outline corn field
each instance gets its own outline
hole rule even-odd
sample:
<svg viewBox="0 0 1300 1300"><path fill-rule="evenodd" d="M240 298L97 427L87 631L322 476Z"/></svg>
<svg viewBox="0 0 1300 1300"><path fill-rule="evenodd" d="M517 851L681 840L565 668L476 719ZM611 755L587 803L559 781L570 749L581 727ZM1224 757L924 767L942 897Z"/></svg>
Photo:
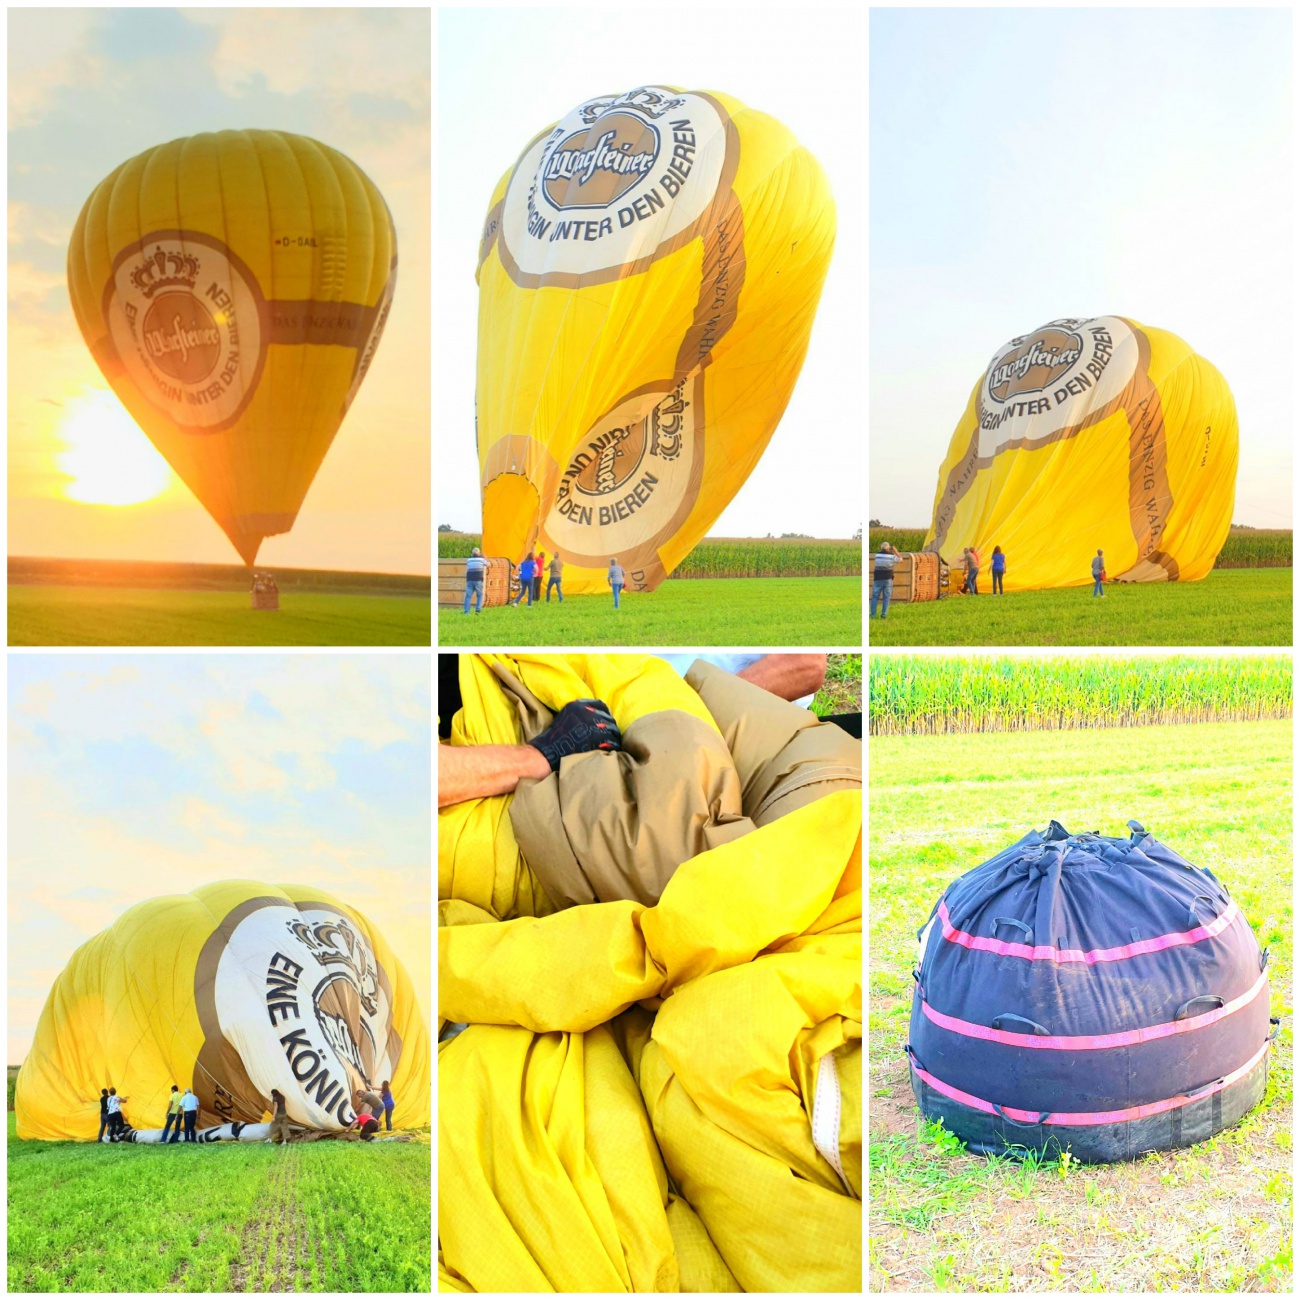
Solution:
<svg viewBox="0 0 1300 1300"><path fill-rule="evenodd" d="M1230 533L1215 563L1217 569L1276 567L1292 567L1292 531L1286 530L1234 529ZM883 529L877 528L869 531L869 543L872 553L877 551L882 542L889 541L901 552L916 552L923 548L926 529L893 528Z"/></svg>
<svg viewBox="0 0 1300 1300"><path fill-rule="evenodd" d="M1026 658L880 655L871 659L869 678L869 733L882 735L1054 730L1290 718L1292 709L1292 675L1288 656L1114 658L1109 656Z"/></svg>
<svg viewBox="0 0 1300 1300"><path fill-rule="evenodd" d="M673 571L672 578L747 578L861 576L861 541L802 538L775 539L747 539L705 538ZM465 558L480 541L479 535L460 533L438 533L439 558Z"/></svg>

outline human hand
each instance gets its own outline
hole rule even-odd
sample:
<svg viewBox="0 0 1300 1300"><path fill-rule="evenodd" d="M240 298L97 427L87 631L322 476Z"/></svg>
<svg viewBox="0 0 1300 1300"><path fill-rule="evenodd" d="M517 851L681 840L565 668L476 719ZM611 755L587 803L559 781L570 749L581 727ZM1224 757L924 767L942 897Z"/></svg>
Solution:
<svg viewBox="0 0 1300 1300"><path fill-rule="evenodd" d="M558 771L561 759L569 755L594 751L614 752L621 748L621 733L615 720L606 705L599 699L572 700L556 715L550 727L528 743L546 758L552 771Z"/></svg>

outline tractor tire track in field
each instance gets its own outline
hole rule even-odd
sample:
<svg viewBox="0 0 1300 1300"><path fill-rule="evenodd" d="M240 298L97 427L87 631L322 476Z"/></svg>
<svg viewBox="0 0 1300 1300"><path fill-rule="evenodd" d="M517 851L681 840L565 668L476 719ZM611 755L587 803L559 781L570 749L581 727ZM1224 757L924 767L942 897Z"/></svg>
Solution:
<svg viewBox="0 0 1300 1300"><path fill-rule="evenodd" d="M312 1235L302 1211L298 1188L301 1165L301 1152L293 1146L280 1147L243 1232L231 1276L232 1289L237 1292L292 1292L310 1290L313 1276L319 1274L312 1248Z"/></svg>

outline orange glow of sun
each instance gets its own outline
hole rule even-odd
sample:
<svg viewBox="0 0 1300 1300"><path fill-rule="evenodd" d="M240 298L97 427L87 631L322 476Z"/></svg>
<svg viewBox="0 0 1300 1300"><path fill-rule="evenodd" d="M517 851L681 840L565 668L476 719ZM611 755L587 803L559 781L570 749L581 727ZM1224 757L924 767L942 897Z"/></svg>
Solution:
<svg viewBox="0 0 1300 1300"><path fill-rule="evenodd" d="M67 401L57 434L66 447L57 456L58 466L71 480L62 488L67 497L84 503L124 506L142 503L160 495L172 481L169 466L111 392L94 389Z"/></svg>

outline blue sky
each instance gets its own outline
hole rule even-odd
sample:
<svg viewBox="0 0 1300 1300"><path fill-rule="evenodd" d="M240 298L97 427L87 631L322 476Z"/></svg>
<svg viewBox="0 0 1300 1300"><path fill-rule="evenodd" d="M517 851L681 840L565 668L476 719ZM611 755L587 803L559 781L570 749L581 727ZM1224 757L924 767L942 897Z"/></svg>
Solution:
<svg viewBox="0 0 1300 1300"><path fill-rule="evenodd" d="M126 655L12 655L9 662L9 1063L21 1060L51 983L74 949L138 901L229 878L319 885L359 908L389 937L420 991L430 988L431 773L430 666L426 655Z"/></svg>
<svg viewBox="0 0 1300 1300"><path fill-rule="evenodd" d="M903 527L929 523L939 465L976 379L1000 343L1060 316L1118 314L1177 333L1224 372L1237 400L1241 434L1236 520L1258 526L1291 527L1292 354L1291 17L1287 9L879 9L871 12L870 515Z"/></svg>
<svg viewBox="0 0 1300 1300"><path fill-rule="evenodd" d="M154 500L118 509L68 500L58 459L61 414L83 390L108 388L76 328L66 288L66 248L79 211L94 187L120 163L152 146L189 134L231 128L275 129L305 134L341 150L365 170L386 198L397 229L400 263L392 314L374 363L290 534L269 539L260 557L264 563L428 573L429 560L431 16L427 9L26 8L8 10L9 553L229 562L234 555L219 529L177 478Z"/></svg>
<svg viewBox="0 0 1300 1300"><path fill-rule="evenodd" d="M698 4L688 9L589 8L443 9L438 16L438 300L442 329L438 341L438 467L435 506L438 522L476 531L480 524L479 476L474 429L477 292L474 276L483 220L494 186L535 134L589 96L657 83L724 92L784 122L827 172L837 208L838 239L803 370L780 425L750 478L710 531L719 537L801 532L823 537L848 537L863 522L864 437L861 380L864 322L866 177L863 168L866 66L864 9L801 5L793 23L788 9L761 11Z"/></svg>

